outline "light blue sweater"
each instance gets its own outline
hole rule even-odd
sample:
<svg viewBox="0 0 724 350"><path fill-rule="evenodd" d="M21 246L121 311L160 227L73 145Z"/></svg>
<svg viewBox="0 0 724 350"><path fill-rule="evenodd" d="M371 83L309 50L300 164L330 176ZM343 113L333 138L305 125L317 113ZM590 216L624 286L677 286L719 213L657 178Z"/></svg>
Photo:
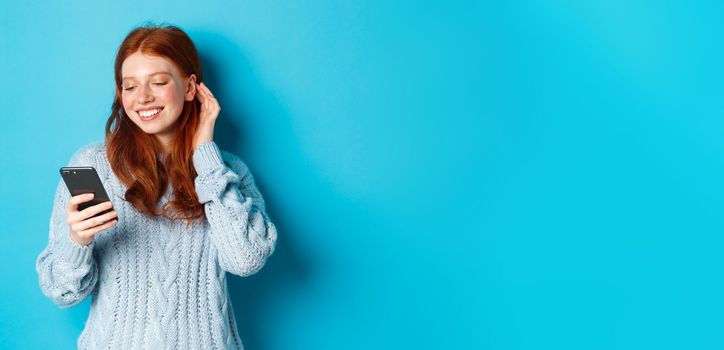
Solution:
<svg viewBox="0 0 724 350"><path fill-rule="evenodd" d="M199 145L193 155L193 163L198 174L195 185L199 201L204 204L207 219L184 228L185 221L174 222L161 217L148 218L123 199L126 188L119 181L109 166L104 140L85 145L73 155L68 166L92 166L96 168L118 214L118 224L96 235L95 240L88 246L79 245L70 238L66 215L69 192L61 180L57 186L50 222L49 243L37 258L36 267L42 292L61 308L72 307L92 294L89 317L78 339L78 349L243 349L227 288L226 271L243 277L256 273L275 249L278 231L265 212L265 203L248 168L240 158L219 148L212 140ZM169 185L159 204L159 208L170 199L172 189Z"/></svg>

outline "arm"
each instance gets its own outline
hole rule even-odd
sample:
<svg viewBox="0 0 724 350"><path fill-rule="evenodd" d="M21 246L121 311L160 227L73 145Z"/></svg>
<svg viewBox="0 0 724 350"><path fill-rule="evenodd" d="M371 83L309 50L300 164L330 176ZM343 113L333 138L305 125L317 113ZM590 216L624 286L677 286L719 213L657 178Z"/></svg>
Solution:
<svg viewBox="0 0 724 350"><path fill-rule="evenodd" d="M50 223L49 240L47 246L38 256L36 262L36 270L38 274L40 287L43 293L61 308L68 308L83 301L96 285L98 278L97 265L92 254L94 242L87 246L79 245L70 238L69 226L67 222L67 210L70 194L61 179L56 189ZM90 165L92 150L85 148L75 153L68 166Z"/></svg>
<svg viewBox="0 0 724 350"><path fill-rule="evenodd" d="M195 181L195 186L200 203L204 204L206 216L211 228L210 238L217 250L219 263L223 270L241 276L252 275L262 268L267 258L273 253L277 237L276 227L269 218L265 210L264 200L257 189L252 175L247 167L240 161L232 163L232 170L223 163L221 152L212 140L201 144L194 150L193 163L198 175Z"/></svg>

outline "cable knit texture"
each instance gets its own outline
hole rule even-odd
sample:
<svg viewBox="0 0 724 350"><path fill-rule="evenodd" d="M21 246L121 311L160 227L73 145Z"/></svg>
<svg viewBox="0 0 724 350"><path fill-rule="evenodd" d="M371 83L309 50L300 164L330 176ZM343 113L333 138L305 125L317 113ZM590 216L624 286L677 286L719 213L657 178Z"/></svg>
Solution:
<svg viewBox="0 0 724 350"><path fill-rule="evenodd" d="M243 349L227 287L226 272L241 276L248 276L260 270L275 248L278 231L265 212L265 203L248 168L240 158L219 148L213 141L200 144L193 153L193 163L198 174L195 184L199 202L204 204L206 219L185 228L185 221L172 221L161 217L149 218L124 200L125 186L119 182L109 166L104 140L83 146L72 156L68 166L93 166L97 171L118 215L118 224L96 235L95 240L88 246L77 245L70 237L66 214L70 193L62 180L58 183L51 215L48 246L37 256L36 267L42 292L61 308L72 307L92 295L89 317L76 345L82 349ZM159 209L171 198L170 185L159 203Z"/></svg>

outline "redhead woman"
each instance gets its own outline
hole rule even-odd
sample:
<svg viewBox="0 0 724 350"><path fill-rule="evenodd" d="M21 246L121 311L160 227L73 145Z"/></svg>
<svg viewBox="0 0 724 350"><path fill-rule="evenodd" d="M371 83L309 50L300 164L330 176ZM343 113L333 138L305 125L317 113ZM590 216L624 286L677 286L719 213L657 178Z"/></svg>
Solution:
<svg viewBox="0 0 724 350"><path fill-rule="evenodd" d="M275 249L277 231L266 212L264 200L249 169L240 158L219 148L213 140L215 123L221 109L213 94L203 82L199 57L191 39L179 27L150 25L133 29L120 44L115 61L115 97L105 129L105 140L87 144L73 154L67 166L91 166L96 169L111 200L79 211L79 204L92 200L92 195L72 196L61 181L57 186L51 215L48 246L38 255L36 265L40 287L45 295L62 308L72 307L92 295L89 315L78 341L78 349L243 349L227 287L226 272L245 277L258 272ZM114 210L99 216L93 215L110 209Z"/></svg>

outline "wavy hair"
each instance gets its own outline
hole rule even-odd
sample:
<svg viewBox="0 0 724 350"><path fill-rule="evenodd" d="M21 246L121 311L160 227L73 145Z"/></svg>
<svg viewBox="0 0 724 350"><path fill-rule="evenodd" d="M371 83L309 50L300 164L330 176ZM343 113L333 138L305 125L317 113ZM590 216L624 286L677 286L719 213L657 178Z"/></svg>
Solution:
<svg viewBox="0 0 724 350"><path fill-rule="evenodd" d="M199 56L193 42L184 31L173 25L162 26L151 24L146 24L131 30L119 46L115 61L115 79L116 87L112 110L105 127L106 149L111 168L118 178L126 187L125 199L141 212L153 217L162 216L172 220L181 219L187 220L187 225L195 220L205 218L203 204L199 203L194 184L197 174L192 162L193 148L193 138L199 126L200 103L197 99L185 101L181 114L177 120L177 132L169 148L171 152L162 160L157 155L157 151L161 149L160 143L153 135L147 134L136 125L125 113L121 97L122 89L121 67L127 57L140 50L143 54L159 56L169 59L184 76L195 74L197 83L203 81ZM160 210L156 207L169 183L173 188L173 197Z"/></svg>

